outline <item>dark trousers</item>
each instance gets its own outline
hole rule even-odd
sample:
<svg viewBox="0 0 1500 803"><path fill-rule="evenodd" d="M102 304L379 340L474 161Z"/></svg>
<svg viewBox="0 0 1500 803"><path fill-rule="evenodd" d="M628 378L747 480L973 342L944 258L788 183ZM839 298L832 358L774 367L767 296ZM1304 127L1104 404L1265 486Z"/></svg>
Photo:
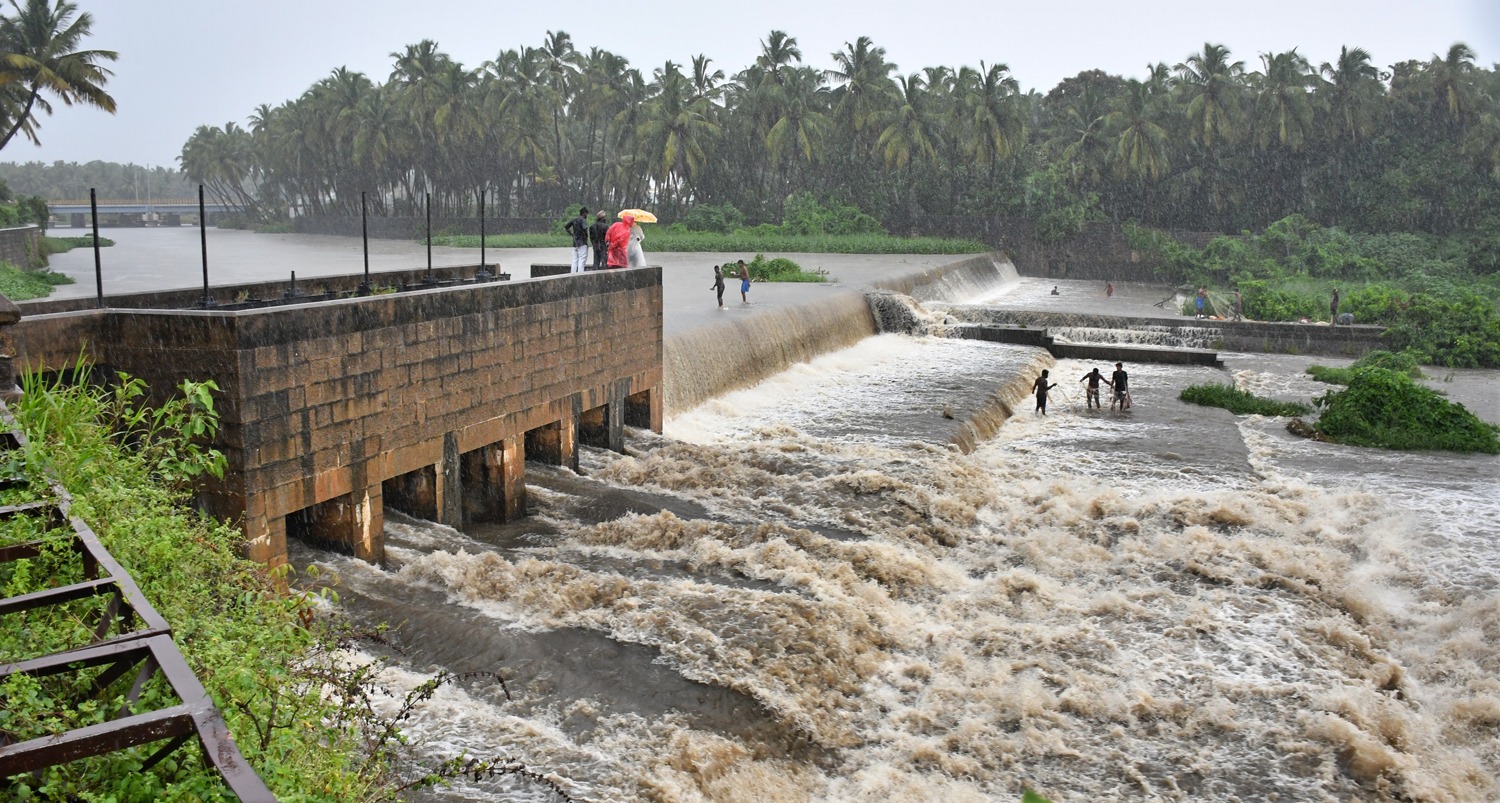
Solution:
<svg viewBox="0 0 1500 803"><path fill-rule="evenodd" d="M607 248L599 247L594 247L593 252L593 267L596 269L604 269L606 265Z"/></svg>

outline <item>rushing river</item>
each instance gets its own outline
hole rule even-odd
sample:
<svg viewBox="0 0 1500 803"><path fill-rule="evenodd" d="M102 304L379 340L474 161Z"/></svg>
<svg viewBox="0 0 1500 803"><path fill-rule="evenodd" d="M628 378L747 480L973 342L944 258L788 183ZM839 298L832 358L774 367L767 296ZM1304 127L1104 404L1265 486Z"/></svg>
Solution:
<svg viewBox="0 0 1500 803"><path fill-rule="evenodd" d="M1228 378L1265 395L1305 399L1326 389L1299 376L1308 359L1229 354L1227 370L1132 365L1133 411L1088 413L1077 380L1093 365L1066 360L1051 367L1062 387L1045 419L1016 397L1017 414L971 455L946 447L945 397L1032 376L1052 358L1034 349L883 334L671 419L664 437L632 432L626 455L586 449L581 474L530 465L531 518L467 533L396 516L387 522L392 562L385 570L304 548L293 556L339 574L345 610L364 621L397 623L383 679L397 696L440 669L501 672L516 699L481 681L447 686L408 723L422 754L517 758L583 800L1017 800L1026 785L1063 800L1490 800L1500 793L1500 549L1498 458L1373 452L1294 439L1275 421L1178 403L1181 386ZM512 777L432 791L429 800L553 799L544 787Z"/></svg>
<svg viewBox="0 0 1500 803"><path fill-rule="evenodd" d="M1226 354L1227 369L1130 365L1135 406L1129 413L1087 412L1078 378L1093 366L1030 349L940 338L879 335L669 419L664 436L631 431L625 455L584 448L580 472L529 464L529 518L464 532L388 512L386 568L293 544L292 561L336 574L342 611L365 626L390 622L389 644L353 656L382 662L387 710L439 670L503 675L513 699L481 674L444 686L405 723L417 763L461 755L512 759L550 777L574 799L597 801L1016 801L1028 785L1057 800L1331 800L1482 801L1500 798L1500 458L1353 449L1296 439L1278 421L1179 403L1181 386L1229 380L1260 394L1304 401L1327 390L1301 373L1310 358ZM116 253L111 287L193 286L196 238L126 231L120 245L161 240L175 251ZM419 792L425 801L556 800L550 788L516 775ZM947 446L956 424L944 412L973 410L992 393L1017 413L969 454ZM232 278L261 264L290 271L303 242L220 232L209 246L254 255ZM1500 420L1496 371L1446 373L1436 384L1492 422ZM1026 280L983 303L1009 307L1055 304L1049 281ZM1061 385L1047 417L1035 416L1022 390L1044 366ZM73 253L60 268L92 281L92 256ZM349 241L310 240L321 252L349 260ZM409 245L379 246L407 264L419 254Z"/></svg>

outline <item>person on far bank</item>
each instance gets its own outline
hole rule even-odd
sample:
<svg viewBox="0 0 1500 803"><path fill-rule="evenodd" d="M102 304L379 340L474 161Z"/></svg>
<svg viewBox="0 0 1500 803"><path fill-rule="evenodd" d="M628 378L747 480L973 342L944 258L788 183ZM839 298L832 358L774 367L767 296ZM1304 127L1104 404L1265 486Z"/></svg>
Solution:
<svg viewBox="0 0 1500 803"><path fill-rule="evenodd" d="M572 273L583 273L588 260L589 236L587 217L590 211L585 207L580 207L578 215L566 223L564 229L572 236L573 254L571 269Z"/></svg>
<svg viewBox="0 0 1500 803"><path fill-rule="evenodd" d="M1106 292L1106 297L1112 297L1115 292L1115 286L1113 282L1107 282L1105 290Z"/></svg>
<svg viewBox="0 0 1500 803"><path fill-rule="evenodd" d="M1243 303L1240 291L1236 289L1233 292L1233 312L1235 321L1243 321Z"/></svg>
<svg viewBox="0 0 1500 803"><path fill-rule="evenodd" d="M1049 390L1056 387L1056 383L1048 383L1049 370L1043 369L1040 376L1034 383L1034 388L1036 395L1036 411L1046 416L1047 396Z"/></svg>
<svg viewBox="0 0 1500 803"><path fill-rule="evenodd" d="M1197 292L1195 300L1196 316L1199 320L1205 318L1205 309L1207 298L1207 292L1206 287L1200 287Z"/></svg>
<svg viewBox="0 0 1500 803"><path fill-rule="evenodd" d="M629 244L631 227L635 221L632 215L626 215L610 226L606 233L607 255L607 269L625 269L628 265L628 257L627 252Z"/></svg>
<svg viewBox="0 0 1500 803"><path fill-rule="evenodd" d="M605 268L607 247L605 235L609 227L606 212L601 210L596 213L595 220L589 228L589 238L593 253L593 266L596 270Z"/></svg>
<svg viewBox="0 0 1500 803"><path fill-rule="evenodd" d="M1100 382L1108 384L1109 380L1105 379L1096 366L1079 381L1087 382L1086 395L1086 409L1102 409L1102 403L1100 399Z"/></svg>
<svg viewBox="0 0 1500 803"><path fill-rule="evenodd" d="M714 281L710 288L716 290L718 309L724 309L723 295L725 290L725 281L721 267L718 265L713 265Z"/></svg>
<svg viewBox="0 0 1500 803"><path fill-rule="evenodd" d="M1332 292L1330 306L1330 325L1337 325L1338 317L1338 310L1340 302L1340 294L1338 289L1334 288Z"/></svg>
<svg viewBox="0 0 1500 803"><path fill-rule="evenodd" d="M748 293L750 289L750 277L747 265L743 259L738 261L738 273L737 275L741 282L740 290L743 304L749 304L748 297Z"/></svg>
<svg viewBox="0 0 1500 803"><path fill-rule="evenodd" d="M1111 406L1113 412L1117 404L1122 412L1131 406L1128 388L1128 374L1123 368L1122 363L1117 362L1109 384L1114 392Z"/></svg>

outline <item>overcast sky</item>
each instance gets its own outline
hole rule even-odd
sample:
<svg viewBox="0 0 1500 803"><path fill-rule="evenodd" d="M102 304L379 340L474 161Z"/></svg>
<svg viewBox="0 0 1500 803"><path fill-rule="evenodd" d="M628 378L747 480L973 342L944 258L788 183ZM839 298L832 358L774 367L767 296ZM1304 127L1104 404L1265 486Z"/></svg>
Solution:
<svg viewBox="0 0 1500 803"><path fill-rule="evenodd" d="M198 125L242 124L257 104L281 104L340 66L365 73L378 84L388 80L395 51L428 38L467 67L476 67L506 49L541 45L548 31L566 31L581 52L595 46L618 53L645 74L669 59L684 65L701 53L730 75L752 62L771 29L795 36L807 64L831 68L830 54L861 36L869 36L904 73L935 65L1008 64L1024 89L1048 90L1061 79L1092 68L1140 78L1149 62L1176 64L1208 42L1225 45L1249 69L1260 68L1259 54L1296 48L1315 65L1336 59L1341 45L1364 47L1379 66L1409 59L1427 59L1461 40L1475 50L1482 66L1500 61L1500 0L1258 0L1228 3L1199 0L945 0L870 0L864 3L799 0L519 3L489 0L73 0L94 17L93 36L84 46L119 52L107 89L119 104L116 115L55 104L55 115L41 120L41 148L17 139L0 154L0 161L111 161L174 167L182 145Z"/></svg>

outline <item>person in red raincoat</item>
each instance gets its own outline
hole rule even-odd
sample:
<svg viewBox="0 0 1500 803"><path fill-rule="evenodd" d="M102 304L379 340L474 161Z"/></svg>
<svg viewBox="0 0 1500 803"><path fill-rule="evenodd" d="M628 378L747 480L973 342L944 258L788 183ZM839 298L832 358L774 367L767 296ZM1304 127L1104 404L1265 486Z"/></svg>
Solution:
<svg viewBox="0 0 1500 803"><path fill-rule="evenodd" d="M607 246L607 267L611 269L627 267L628 263L627 251L629 243L631 228L634 222L634 215L624 215L620 220L610 226L606 233L605 238Z"/></svg>

